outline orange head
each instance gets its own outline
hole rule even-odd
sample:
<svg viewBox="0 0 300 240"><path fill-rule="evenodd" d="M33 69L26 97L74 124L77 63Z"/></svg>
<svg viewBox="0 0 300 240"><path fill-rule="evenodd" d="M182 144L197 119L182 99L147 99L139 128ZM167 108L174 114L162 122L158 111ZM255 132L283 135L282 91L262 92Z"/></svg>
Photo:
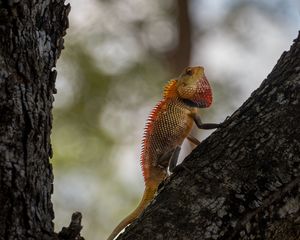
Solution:
<svg viewBox="0 0 300 240"><path fill-rule="evenodd" d="M185 68L181 75L175 80L172 80L166 85L164 97L177 97L181 99L186 103L193 106L201 108L206 108L210 106L212 102L212 93L211 88L205 76L204 72L204 68L200 66L190 67Z"/></svg>

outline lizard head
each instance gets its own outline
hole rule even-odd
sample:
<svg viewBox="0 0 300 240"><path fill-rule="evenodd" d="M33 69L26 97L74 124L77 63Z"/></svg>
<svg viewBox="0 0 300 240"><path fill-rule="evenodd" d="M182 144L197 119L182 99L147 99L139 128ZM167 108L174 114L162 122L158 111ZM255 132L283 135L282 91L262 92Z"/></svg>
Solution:
<svg viewBox="0 0 300 240"><path fill-rule="evenodd" d="M186 103L193 106L201 108L206 108L210 106L212 102L212 93L211 88L206 77L204 73L204 68L200 66L190 67L185 68L181 75L177 79L177 89L178 97L182 99Z"/></svg>
<svg viewBox="0 0 300 240"><path fill-rule="evenodd" d="M183 102L190 106L201 108L206 108L210 106L212 102L212 93L211 88L205 76L204 72L204 68L200 66L190 67L185 68L181 75L177 79L173 79L169 81L164 90L164 98L179 98L183 100Z"/></svg>

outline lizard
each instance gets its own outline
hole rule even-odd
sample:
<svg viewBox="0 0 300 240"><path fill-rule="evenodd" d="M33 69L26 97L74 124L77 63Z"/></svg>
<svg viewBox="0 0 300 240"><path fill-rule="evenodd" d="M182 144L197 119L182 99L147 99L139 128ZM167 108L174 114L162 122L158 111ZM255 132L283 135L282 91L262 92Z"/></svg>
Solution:
<svg viewBox="0 0 300 240"><path fill-rule="evenodd" d="M204 73L204 69L202 66L186 67L179 77L171 80L167 83L164 89L163 97L153 109L146 123L142 144L141 164L145 185L144 193L140 202L136 209L119 223L107 240L112 240L129 224L139 216L154 197L159 185L168 175L168 168L171 173L178 162L177 161L183 141L186 138L197 146L200 142L190 134L194 122L199 129L212 129L220 127L220 124L210 123L202 123L201 119L198 113L199 108L208 108L212 103L212 91L209 83Z"/></svg>

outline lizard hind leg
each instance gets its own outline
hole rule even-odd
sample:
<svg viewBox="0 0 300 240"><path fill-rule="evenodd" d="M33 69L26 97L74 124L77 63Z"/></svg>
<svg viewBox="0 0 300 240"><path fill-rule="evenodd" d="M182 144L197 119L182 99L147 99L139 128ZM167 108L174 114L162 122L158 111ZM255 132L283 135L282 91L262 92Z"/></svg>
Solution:
<svg viewBox="0 0 300 240"><path fill-rule="evenodd" d="M173 152L173 153L170 159L169 164L169 171L172 172L173 172L173 171L177 164L179 155L181 148L180 146L177 146Z"/></svg>
<svg viewBox="0 0 300 240"><path fill-rule="evenodd" d="M181 148L182 147L178 146L177 147L167 152L166 152L159 157L157 161L157 166L167 174L168 167L170 172L175 168L177 164L178 158Z"/></svg>

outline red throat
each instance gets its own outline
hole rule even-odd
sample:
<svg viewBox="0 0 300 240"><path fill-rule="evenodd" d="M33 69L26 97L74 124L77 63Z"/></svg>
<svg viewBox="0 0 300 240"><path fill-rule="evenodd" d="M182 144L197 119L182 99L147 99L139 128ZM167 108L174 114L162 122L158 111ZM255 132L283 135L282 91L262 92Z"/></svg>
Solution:
<svg viewBox="0 0 300 240"><path fill-rule="evenodd" d="M212 91L210 86L205 76L199 81L198 80L198 84L196 93L193 99L191 100L194 102L200 107L205 108L209 107L212 103Z"/></svg>

